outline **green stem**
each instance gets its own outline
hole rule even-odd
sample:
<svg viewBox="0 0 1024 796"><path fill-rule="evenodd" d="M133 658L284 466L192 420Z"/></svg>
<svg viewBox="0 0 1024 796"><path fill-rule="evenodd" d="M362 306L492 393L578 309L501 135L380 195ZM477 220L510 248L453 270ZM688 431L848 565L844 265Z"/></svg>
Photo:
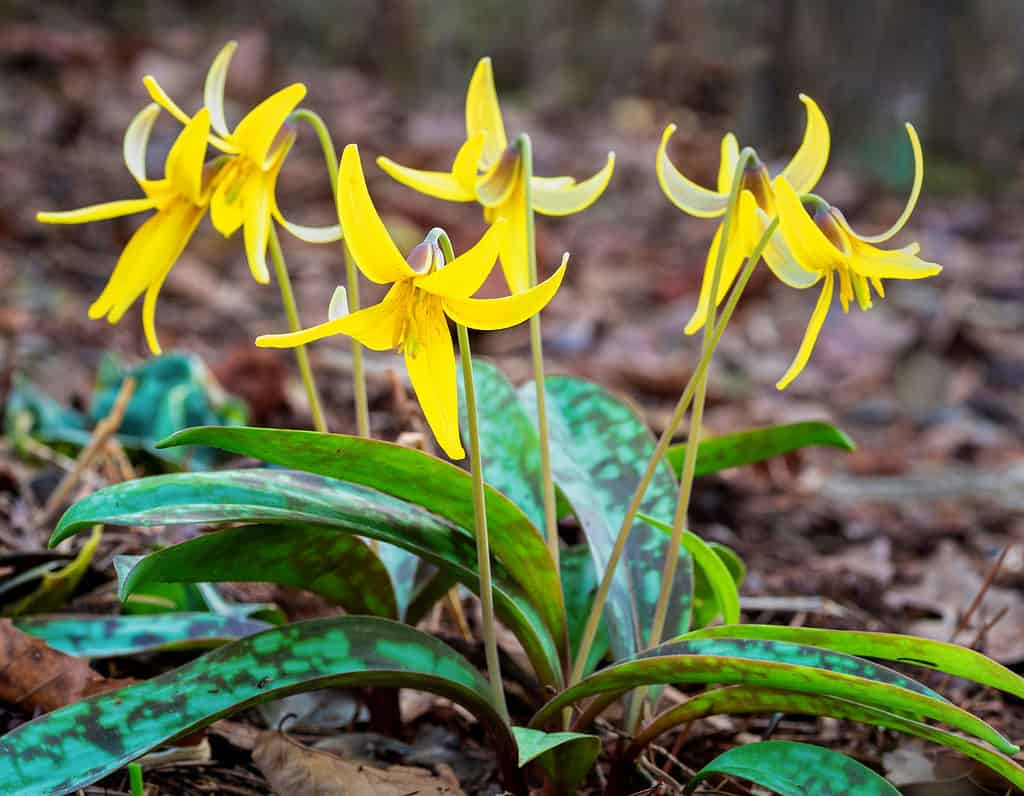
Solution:
<svg viewBox="0 0 1024 796"><path fill-rule="evenodd" d="M497 645L484 483L483 469L478 426L478 415L473 374L471 352L467 327L457 323L457 332L467 408L474 517L480 584L479 594L481 609L486 663L495 703L503 717L508 721L508 712L505 700ZM444 255L446 263L455 259L450 240L443 230L436 228L428 234L428 239L433 238L437 241Z"/></svg>
<svg viewBox="0 0 1024 796"><path fill-rule="evenodd" d="M358 435L362 437L370 437L369 412L363 360L363 346L353 338L351 342L353 385L357 430ZM333 139L322 117L310 110L302 108L291 114L294 120L307 122L314 131L320 142L328 172L332 195L337 199L338 159ZM346 287L349 312L354 313L360 309L360 305L358 271L347 245L342 241L346 278Z"/></svg>
<svg viewBox="0 0 1024 796"><path fill-rule="evenodd" d="M290 331L296 332L302 329L289 275L277 234L275 225L271 223L269 234L269 249ZM306 392L314 425L319 432L326 433L327 428L306 348L304 345L294 348L300 373Z"/></svg>
<svg viewBox="0 0 1024 796"><path fill-rule="evenodd" d="M711 361L702 359L697 365L678 401L673 413L659 439L654 452L632 497L597 592L583 633L569 684L573 685L581 681L587 657L594 642L616 568L625 548L629 533L651 480L667 451L674 435L694 395L697 381L706 371ZM723 334L750 279L770 236L778 226L777 218L766 229L761 239L748 259L731 292L721 317L715 326L711 341L711 351L715 349Z"/></svg>
<svg viewBox="0 0 1024 796"><path fill-rule="evenodd" d="M536 393L537 417L545 523L545 531L549 552L556 570L560 568L560 556L555 489L551 469L549 430L546 403L542 332L540 312L530 318L529 325L532 363ZM532 199L532 181L533 171L532 144L528 135L524 133L519 136L517 143L520 151L526 218L526 238L528 262L528 287L532 288L538 284L538 275L535 240L535 223Z"/></svg>
<svg viewBox="0 0 1024 796"><path fill-rule="evenodd" d="M144 791L143 774L141 765L137 763L130 763L127 767L129 779L130 796L144 796Z"/></svg>

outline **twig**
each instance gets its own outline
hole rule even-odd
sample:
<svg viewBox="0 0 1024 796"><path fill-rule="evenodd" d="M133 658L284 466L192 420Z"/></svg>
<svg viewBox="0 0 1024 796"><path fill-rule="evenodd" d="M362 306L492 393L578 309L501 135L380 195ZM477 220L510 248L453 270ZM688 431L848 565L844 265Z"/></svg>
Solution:
<svg viewBox="0 0 1024 796"><path fill-rule="evenodd" d="M959 634L967 628L974 614L980 606L986 594L991 587L1009 552L1011 546L1007 545L1001 552L987 573L977 593L948 639L951 644Z"/></svg>

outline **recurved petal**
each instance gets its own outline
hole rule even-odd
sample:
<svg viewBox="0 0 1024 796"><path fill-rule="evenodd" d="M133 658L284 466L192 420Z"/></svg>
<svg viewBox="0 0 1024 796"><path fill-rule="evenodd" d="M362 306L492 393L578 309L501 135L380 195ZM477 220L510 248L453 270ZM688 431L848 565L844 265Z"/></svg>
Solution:
<svg viewBox="0 0 1024 796"><path fill-rule="evenodd" d="M825 278L823 286L800 347L792 363L786 373L776 384L777 390L784 390L804 368L809 359L826 317L832 300L834 281L834 274L830 271Z"/></svg>
<svg viewBox="0 0 1024 796"><path fill-rule="evenodd" d="M784 237L793 256L806 270L825 271L844 261L844 256L814 222L790 184L781 175L772 182L780 221L779 230Z"/></svg>
<svg viewBox="0 0 1024 796"><path fill-rule="evenodd" d="M268 284L270 280L266 257L271 222L272 192L273 188L267 174L256 172L247 179L242 189L242 202L244 217L243 235L247 259L254 279L261 284Z"/></svg>
<svg viewBox="0 0 1024 796"><path fill-rule="evenodd" d="M238 148L240 152L263 168L267 168L271 157L270 148L288 117L306 95L306 88L303 84L295 83L273 94L250 111L239 123L228 140Z"/></svg>
<svg viewBox="0 0 1024 796"><path fill-rule="evenodd" d="M604 191L612 175L615 162L615 153L610 152L605 166L596 174L582 182L562 187L552 187L549 181L531 180L533 207L535 211L548 215L559 216L567 215L582 211L596 201Z"/></svg>
<svg viewBox="0 0 1024 796"><path fill-rule="evenodd" d="M921 279L936 275L942 270L942 265L924 260L913 254L900 250L886 251L861 242L854 243L854 253L849 259L850 268L856 273L872 279Z"/></svg>
<svg viewBox="0 0 1024 796"><path fill-rule="evenodd" d="M368 192L356 144L348 144L343 152L337 185L337 202L342 231L358 267L368 279L380 284L398 281L416 275L390 237L375 208Z"/></svg>
<svg viewBox="0 0 1024 796"><path fill-rule="evenodd" d="M290 221L281 213L280 209L275 207L273 211L273 216L276 221L293 236L305 242L317 244L323 244L335 242L342 238L342 233L340 225L318 226L301 225Z"/></svg>
<svg viewBox="0 0 1024 796"><path fill-rule="evenodd" d="M723 136L721 144L720 162L717 183L719 193L726 194L730 192L737 162L739 158L739 151L738 142L734 134L730 132Z"/></svg>
<svg viewBox="0 0 1024 796"><path fill-rule="evenodd" d="M178 192L195 204L201 204L203 199L202 183L203 171L210 127L209 111L203 107L186 125L170 149L165 164L166 177Z"/></svg>
<svg viewBox="0 0 1024 796"><path fill-rule="evenodd" d="M508 222L503 219L498 219L488 229L478 242L468 250L434 273L415 278L415 286L429 293L444 297L459 298L466 298L478 291L496 264L500 246L507 234Z"/></svg>
<svg viewBox="0 0 1024 796"><path fill-rule="evenodd" d="M475 195L471 183L468 189L452 172L421 170L403 166L384 156L377 158L377 165L398 182L420 192L443 200L463 202L475 200Z"/></svg>
<svg viewBox="0 0 1024 796"><path fill-rule="evenodd" d="M133 119L126 131L123 143L123 155L127 168L132 175L140 184L146 181L146 152L151 131L154 123L160 112L160 106L155 103L151 103L139 112Z"/></svg>
<svg viewBox="0 0 1024 796"><path fill-rule="evenodd" d="M380 303L345 316L293 333L262 335L255 340L257 346L271 348L291 348L306 344L332 335L343 334L353 338L370 349L381 351L395 348L400 341L402 328L408 317L409 286L399 285L392 288Z"/></svg>
<svg viewBox="0 0 1024 796"><path fill-rule="evenodd" d="M416 315L410 333L412 339L405 344L405 361L409 377L425 418L441 448L450 459L459 460L465 456L459 433L455 354L450 332L441 309L439 298L425 303L421 312Z"/></svg>
<svg viewBox="0 0 1024 796"><path fill-rule="evenodd" d="M170 97L159 84L155 77L149 75L143 76L143 83L154 102L167 111L178 121L184 125L188 124L190 120L189 115L182 110Z"/></svg>
<svg viewBox="0 0 1024 796"><path fill-rule="evenodd" d="M452 166L452 174L463 189L469 193L471 197L475 197L475 187L477 180L481 158L487 135L481 131L470 137L464 142L457 153Z"/></svg>
<svg viewBox="0 0 1024 796"><path fill-rule="evenodd" d="M482 330L494 330L508 328L523 322L543 309L558 290L566 270L569 254L565 253L560 266L553 275L536 286L509 296L495 299L443 298L444 311L456 322L471 328Z"/></svg>
<svg viewBox="0 0 1024 796"><path fill-rule="evenodd" d="M777 230L769 239L763 251L763 258L777 278L788 286L799 289L803 289L811 286L821 279L822 272L808 270L802 266L793 254L781 232ZM771 223L766 213L758 208L758 215L763 231Z"/></svg>
<svg viewBox="0 0 1024 796"><path fill-rule="evenodd" d="M792 159L780 174L800 195L810 192L821 176L827 164L830 148L830 135L827 121L816 103L808 95L800 94L800 100L805 104L807 115L807 122L803 141Z"/></svg>
<svg viewBox="0 0 1024 796"><path fill-rule="evenodd" d="M229 136L229 130L224 111L224 97L227 72L232 58L238 46L237 41L230 41L221 50L212 63L206 78L204 88L204 105L209 109L211 118L211 127L222 136Z"/></svg>
<svg viewBox="0 0 1024 796"><path fill-rule="evenodd" d="M43 211L36 214L37 222L53 224L76 224L109 219L137 213L154 208L156 202L149 198L138 198L140 199L120 200L98 204L67 211Z"/></svg>
<svg viewBox="0 0 1024 796"><path fill-rule="evenodd" d="M479 61L471 78L466 97L466 120L467 140L481 132L485 134L480 167L486 168L497 160L508 146L507 138L494 84L491 58L485 57Z"/></svg>
<svg viewBox="0 0 1024 796"><path fill-rule="evenodd" d="M676 129L676 125L670 124L665 130L657 152L656 169L659 182L664 193L678 208L691 215L703 218L717 217L724 213L728 202L728 194L710 190L695 183L683 175L674 165L668 157L667 148L668 142Z"/></svg>

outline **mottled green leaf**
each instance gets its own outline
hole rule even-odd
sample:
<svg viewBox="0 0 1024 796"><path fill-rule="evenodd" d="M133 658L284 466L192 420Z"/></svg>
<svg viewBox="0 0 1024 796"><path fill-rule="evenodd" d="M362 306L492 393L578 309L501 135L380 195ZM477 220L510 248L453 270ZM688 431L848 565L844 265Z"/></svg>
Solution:
<svg viewBox="0 0 1024 796"><path fill-rule="evenodd" d="M472 590L479 589L475 541L467 531L421 507L362 486L297 471L269 469L252 469L206 473L186 473L151 477L109 486L79 501L65 513L54 532L53 543L95 523L136 526L194 523L224 524L244 522L249 523L323 526L326 532L369 537L400 546L446 570ZM496 611L520 640L543 682L556 685L561 677L557 650L539 615L500 560L493 565Z"/></svg>
<svg viewBox="0 0 1024 796"><path fill-rule="evenodd" d="M915 720L935 719L974 735L1008 753L1016 753L1017 747L980 719L944 700L928 688L895 671L859 658L832 651L790 643L735 639L700 639L692 641L664 643L633 660L617 663L594 674L550 700L534 717L531 726L539 728L563 708L583 698L611 692L624 692L639 686L675 683L709 683L755 685L805 693L830 695L897 712Z"/></svg>
<svg viewBox="0 0 1024 796"><path fill-rule="evenodd" d="M474 525L471 476L455 466L417 450L380 441L343 435L255 428L200 427L182 431L161 443L162 447L200 444L263 460L278 465L339 479L371 488L417 505L452 522L456 528L471 538ZM506 497L492 488L488 488L486 499L491 552L501 562L543 619L560 650L567 637L559 577L541 535L522 511Z"/></svg>
<svg viewBox="0 0 1024 796"><path fill-rule="evenodd" d="M75 591L88 569L102 536L101 526L96 526L89 538L72 561L62 568L51 571L42 572L39 585L30 593L10 606L5 607L3 612L5 616L16 617L26 614L58 610L64 607Z"/></svg>
<svg viewBox="0 0 1024 796"><path fill-rule="evenodd" d="M831 423L820 421L808 421L754 429L703 440L699 446L695 474L702 475L770 459L803 448L813 446L827 446L849 451L855 450L856 445L845 433ZM681 475L686 443L669 447L667 457L677 475Z"/></svg>
<svg viewBox="0 0 1024 796"><path fill-rule="evenodd" d="M634 409L593 382L566 376L553 376L546 379L546 388L553 475L585 532L597 572L604 572L627 508L655 448L654 438ZM633 524L622 563L616 570L605 611L611 647L617 659L636 652L639 639L647 639L653 619L668 542L646 523L638 520ZM681 553L665 628L669 634L676 634L676 628L689 629L692 588L692 568L689 556ZM669 466L658 466L640 509L654 517L672 517L679 488ZM528 384L519 389L520 399L532 416L536 414L535 386Z"/></svg>
<svg viewBox="0 0 1024 796"><path fill-rule="evenodd" d="M858 656L876 658L934 669L1004 691L1024 699L1024 678L993 660L972 649L955 644L899 634L749 624L743 625L709 627L686 635L685 639L728 637L798 643Z"/></svg>
<svg viewBox="0 0 1024 796"><path fill-rule="evenodd" d="M130 566L118 568L120 598L124 600L138 588L155 583L246 582L267 582L303 588L321 595L353 614L365 614L398 619L395 597L388 572L366 543L357 537L314 523L287 524L242 526L209 533L130 561Z"/></svg>
<svg viewBox="0 0 1024 796"><path fill-rule="evenodd" d="M435 693L461 704L477 717L489 732L503 772L506 787L521 795L525 793L518 767L515 741L493 704L489 684L463 657L437 639L407 626L374 617L343 617L315 620L270 630L221 647L179 668L148 681L72 704L21 726L0 739L0 779L8 796L62 795L87 786L167 741L190 733L240 709L290 694L327 687L385 686L415 688Z"/></svg>
<svg viewBox="0 0 1024 796"><path fill-rule="evenodd" d="M572 794L577 792L577 787L590 771L601 750L601 741L597 736L571 732L548 733L523 727L513 727L512 732L517 742L520 768L536 760L556 793Z"/></svg>
<svg viewBox="0 0 1024 796"><path fill-rule="evenodd" d="M883 777L845 754L827 748L790 741L764 741L733 748L719 755L690 779L683 792L691 793L700 782L714 775L727 775L747 780L783 796L899 796L899 792Z"/></svg>
<svg viewBox="0 0 1024 796"><path fill-rule="evenodd" d="M145 652L207 648L212 647L265 630L270 626L261 621L231 617L222 617L207 613L168 613L152 616L39 615L16 621L16 626L25 633L43 639L49 646L71 655L88 658L99 658L134 655Z"/></svg>
<svg viewBox="0 0 1024 796"><path fill-rule="evenodd" d="M589 613L599 584L588 545L577 545L572 547L563 548L560 555L560 563L572 654L575 659ZM598 625L598 630L590 650L584 670L585 674L591 672L607 654L609 650L609 641L605 624Z"/></svg>

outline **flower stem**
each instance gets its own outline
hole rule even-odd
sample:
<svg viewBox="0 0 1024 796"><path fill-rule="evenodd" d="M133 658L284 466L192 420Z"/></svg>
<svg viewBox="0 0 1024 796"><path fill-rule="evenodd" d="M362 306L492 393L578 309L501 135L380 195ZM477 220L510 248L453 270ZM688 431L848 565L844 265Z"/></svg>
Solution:
<svg viewBox="0 0 1024 796"><path fill-rule="evenodd" d="M367 394L363 361L363 346L353 338L351 342L353 387L357 429L358 436L369 437L370 431ZM307 122L314 131L320 142L327 168L332 193L336 201L338 172L338 159L332 136L321 116L309 109L301 108L291 115L294 120ZM360 309L358 273L347 245L343 239L342 244L345 264L346 286L349 313L354 313Z"/></svg>
<svg viewBox="0 0 1024 796"><path fill-rule="evenodd" d="M707 370L711 360L702 358L698 363L679 399L671 417L661 435L652 456L631 500L597 591L581 640L569 684L573 685L581 680L587 657L595 639L616 567L624 551L628 536L654 473L664 458L673 437L694 395L697 381ZM779 224L775 219L766 229L761 239L748 259L731 292L720 319L715 326L710 345L712 352L720 340L732 316L768 240Z"/></svg>
<svg viewBox="0 0 1024 796"><path fill-rule="evenodd" d="M290 278L277 234L275 225L271 223L269 233L269 250L281 296L290 331L295 332L300 330L301 326ZM314 426L319 432L326 433L327 429L317 389L310 364L306 347L302 345L294 349L301 377L305 388Z"/></svg>
<svg viewBox="0 0 1024 796"><path fill-rule="evenodd" d="M552 476L545 388L542 333L540 312L530 317L529 324L532 364L536 391L537 420L545 523L545 535L550 555L556 571L560 570L560 556L555 489ZM528 263L528 287L532 288L538 284L538 274L535 239L534 212L532 202L532 179L533 173L532 144L528 135L524 133L519 136L517 143L522 161L522 174L526 220L525 228Z"/></svg>

